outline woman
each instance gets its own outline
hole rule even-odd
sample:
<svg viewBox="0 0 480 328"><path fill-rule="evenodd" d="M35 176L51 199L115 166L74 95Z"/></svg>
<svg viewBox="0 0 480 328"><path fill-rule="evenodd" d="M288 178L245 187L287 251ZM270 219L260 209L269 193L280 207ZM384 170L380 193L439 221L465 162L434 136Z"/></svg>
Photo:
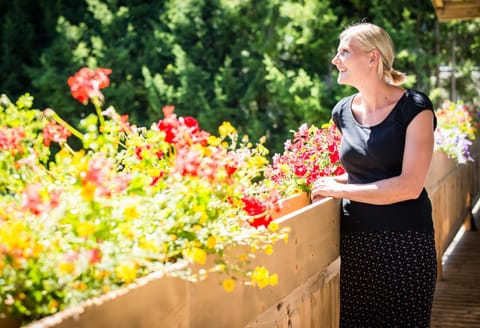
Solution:
<svg viewBox="0 0 480 328"><path fill-rule="evenodd" d="M421 92L400 87L405 75L393 69L394 53L391 37L381 28L371 23L361 23L349 27L341 33L338 51L332 61L339 71L338 83L355 87L359 92L339 101L333 109L332 118L342 134L340 153L342 163L347 173L340 177L326 177L315 181L311 195L313 200L326 196L342 199L341 232L340 327L429 327L431 310L436 280L436 254L430 201L424 187L425 181L432 157L436 122L431 101Z"/></svg>

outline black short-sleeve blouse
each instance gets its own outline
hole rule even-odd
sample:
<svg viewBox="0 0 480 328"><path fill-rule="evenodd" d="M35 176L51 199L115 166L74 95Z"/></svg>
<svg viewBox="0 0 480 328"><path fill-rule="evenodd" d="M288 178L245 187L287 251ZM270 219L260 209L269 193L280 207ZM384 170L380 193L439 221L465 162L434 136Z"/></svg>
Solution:
<svg viewBox="0 0 480 328"><path fill-rule="evenodd" d="M363 126L356 121L351 110L351 106L355 95L344 98L335 105L332 114L332 119L342 134L342 141L340 149L340 156L342 164L348 174L349 183L361 184L368 183L400 175L402 168L406 131L409 124L417 114L424 110L433 110L433 105L427 96L422 92L408 89L403 95L385 119L379 124L372 126ZM387 205L376 205L343 199L342 204L342 215L341 228L342 232L380 231L433 231L433 226L431 212L431 204L425 188L418 198ZM433 126L436 126L436 118Z"/></svg>

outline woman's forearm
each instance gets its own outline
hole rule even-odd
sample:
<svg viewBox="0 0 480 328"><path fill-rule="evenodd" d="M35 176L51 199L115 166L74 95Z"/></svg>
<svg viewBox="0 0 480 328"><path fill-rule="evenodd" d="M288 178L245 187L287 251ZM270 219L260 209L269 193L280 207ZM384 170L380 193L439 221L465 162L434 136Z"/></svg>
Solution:
<svg viewBox="0 0 480 328"><path fill-rule="evenodd" d="M407 200L418 198L423 188L420 188L416 185L409 183L407 178L406 179L399 176L366 184L338 184L332 188L331 195L336 198L344 198L356 201L379 205L384 205Z"/></svg>

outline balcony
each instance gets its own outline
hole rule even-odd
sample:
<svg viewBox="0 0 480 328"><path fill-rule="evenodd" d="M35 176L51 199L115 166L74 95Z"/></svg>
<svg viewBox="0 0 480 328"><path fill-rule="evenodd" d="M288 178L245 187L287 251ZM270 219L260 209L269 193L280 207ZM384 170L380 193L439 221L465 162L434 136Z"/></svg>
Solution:
<svg viewBox="0 0 480 328"><path fill-rule="evenodd" d="M261 289L239 286L230 294L221 289L222 276L213 274L205 281L194 283L160 273L154 274L124 288L112 292L26 326L30 328L131 327L246 327L250 328L271 327L337 327L339 311L339 200L329 198L300 208L277 219L280 225L291 227L289 242L277 244L272 255L260 255L254 260L280 275L278 286ZM480 289L478 282L480 267L480 230L475 230L475 222L479 228L480 162L480 142L478 138L470 151L475 161L460 165L442 152L435 152L426 186L432 201L439 269L438 282L432 317L432 327L478 327L480 323ZM0 320L0 327L15 327L15 323Z"/></svg>

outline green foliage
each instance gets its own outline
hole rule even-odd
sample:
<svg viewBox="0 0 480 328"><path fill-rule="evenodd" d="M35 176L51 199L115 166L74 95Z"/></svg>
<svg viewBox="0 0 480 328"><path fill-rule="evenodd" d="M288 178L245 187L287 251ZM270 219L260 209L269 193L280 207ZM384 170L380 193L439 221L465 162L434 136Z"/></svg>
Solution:
<svg viewBox="0 0 480 328"><path fill-rule="evenodd" d="M397 50L395 67L409 75L407 87L417 88L432 94L448 94L451 88L450 79L440 78L439 65L452 65L452 40L455 39L456 64L459 68L456 97L468 99L478 96L478 85L472 82L471 71L478 63L480 48L480 20L438 23L430 1L356 0L331 1L327 0L264 0L170 0L151 2L128 0L90 0L63 3L57 0L44 0L33 3L26 0L14 0L0 4L1 33L0 38L0 89L14 98L27 91L34 95L39 108L49 105L65 117L80 117L72 114L84 111L80 106L69 104L65 95L69 92L64 79L83 66L112 68L114 85L106 93L113 105L140 125L159 120L163 105L175 105L178 114L198 117L202 127L211 132L224 121L231 121L242 133L257 138L266 134L268 147L275 152L281 151L285 137L302 123L321 124L329 120L331 107L342 97L354 90L336 84L336 71L330 62L337 46L339 33L346 25L365 20L379 24L390 32Z"/></svg>

